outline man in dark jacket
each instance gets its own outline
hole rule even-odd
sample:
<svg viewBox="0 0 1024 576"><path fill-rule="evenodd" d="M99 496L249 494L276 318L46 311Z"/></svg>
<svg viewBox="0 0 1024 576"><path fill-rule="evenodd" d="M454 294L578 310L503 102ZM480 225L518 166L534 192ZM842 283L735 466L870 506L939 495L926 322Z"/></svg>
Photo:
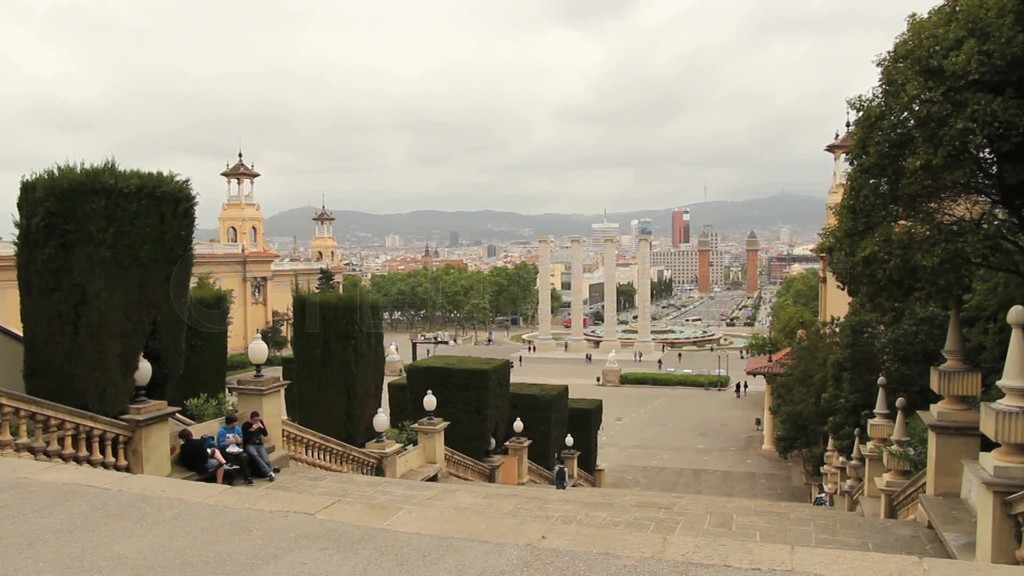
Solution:
<svg viewBox="0 0 1024 576"><path fill-rule="evenodd" d="M279 469L273 466L264 445L264 438L268 436L268 431L258 411L251 411L249 420L241 426L244 451L249 457L250 461L254 462L259 469L262 476L273 482Z"/></svg>
<svg viewBox="0 0 1024 576"><path fill-rule="evenodd" d="M188 428L183 428L177 435L182 442L179 452L179 460L184 467L192 472L203 475L211 473L215 473L215 480L217 484L222 484L225 470L234 470L236 467L227 463L217 448L209 447L204 439L194 439L192 431Z"/></svg>

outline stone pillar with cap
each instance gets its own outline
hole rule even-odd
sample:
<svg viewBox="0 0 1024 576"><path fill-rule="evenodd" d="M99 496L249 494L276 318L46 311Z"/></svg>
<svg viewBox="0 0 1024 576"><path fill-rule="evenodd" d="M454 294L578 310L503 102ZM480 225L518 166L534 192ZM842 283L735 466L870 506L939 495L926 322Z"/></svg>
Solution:
<svg viewBox="0 0 1024 576"><path fill-rule="evenodd" d="M880 478L885 471L882 461L883 450L886 444L886 439L893 433L894 425L889 416L885 387L887 382L883 375L877 379L878 391L874 413L874 418L868 420L867 427L869 441L862 446L862 453L865 459L865 464L863 481L865 482L865 496L872 498L878 498L880 493L874 479Z"/></svg>
<svg viewBox="0 0 1024 576"><path fill-rule="evenodd" d="M896 400L897 417L893 432L890 437L891 445L883 449L882 462L887 471L879 478L875 478L874 482L879 490L881 501L879 514L882 519L895 518L895 511L892 505L892 497L910 481L911 459L914 450L907 445L910 439L907 432L905 409L907 403L906 399L901 397Z"/></svg>
<svg viewBox="0 0 1024 576"><path fill-rule="evenodd" d="M600 344L600 350L616 350L622 347L617 335L617 320L618 316L617 301L617 280L616 276L617 254L615 242L615 238L608 237L604 239L604 309L603 338Z"/></svg>
<svg viewBox="0 0 1024 576"><path fill-rule="evenodd" d="M584 323L583 302L586 296L586 290L584 286L583 267L583 237L573 235L570 239L571 247L571 320L570 334L567 341L567 349L571 352L583 352L587 346L584 336Z"/></svg>
<svg viewBox="0 0 1024 576"><path fill-rule="evenodd" d="M278 449L283 449L282 435L284 395L289 382L277 376L264 375L258 378L250 376L240 378L227 385L228 390L238 398L238 412L243 421L248 418L250 413L254 411L259 412L267 428L268 436L265 443L273 446Z"/></svg>
<svg viewBox="0 0 1024 576"><path fill-rule="evenodd" d="M505 445L509 452L510 456L516 459L517 467L517 484L522 485L527 484L529 479L528 472L529 468L528 453L528 448L532 441L525 437L517 436L506 441Z"/></svg>
<svg viewBox="0 0 1024 576"><path fill-rule="evenodd" d="M774 415L772 411L773 405L773 384L768 380L769 376L764 376L765 380L764 402L762 422L763 439L762 450L774 452L776 451L774 436Z"/></svg>
<svg viewBox="0 0 1024 576"><path fill-rule="evenodd" d="M855 436L853 450L850 457L846 463L846 479L843 490L845 494L845 510L851 512L856 510L856 502L853 497L863 482L864 466L864 461L861 449L861 429L857 428L854 433Z"/></svg>
<svg viewBox="0 0 1024 576"><path fill-rule="evenodd" d="M963 476L963 461L977 461L980 448L979 413L964 401L965 397L980 396L982 389L982 372L964 363L965 349L961 325L959 300L954 298L949 313L949 322L945 344L942 351L945 361L941 366L931 368L929 385L932 391L944 398L940 402L931 405L929 410L917 412L928 429L928 445L925 494L940 496L960 496Z"/></svg>
<svg viewBox="0 0 1024 576"><path fill-rule="evenodd" d="M986 563L1017 564L1016 519L1007 513L1005 497L1024 490L1024 306L1014 305L1008 313L1007 320L1012 330L1002 376L996 383L1006 396L998 400L981 404L980 431L1000 446L991 452L979 453L978 466L966 468L965 473L976 488L974 497L977 516L976 531L976 561Z"/></svg>
<svg viewBox="0 0 1024 576"><path fill-rule="evenodd" d="M638 239L638 283L636 296L638 305L637 334L635 349L645 353L654 353L655 349L651 333L651 282L650 278L651 266L651 240L649 235L640 235Z"/></svg>
<svg viewBox="0 0 1024 576"><path fill-rule="evenodd" d="M551 308L551 237L539 237L537 240L539 245L538 258L538 331L537 336L533 343L539 351L552 351L556 348L551 332L552 317Z"/></svg>

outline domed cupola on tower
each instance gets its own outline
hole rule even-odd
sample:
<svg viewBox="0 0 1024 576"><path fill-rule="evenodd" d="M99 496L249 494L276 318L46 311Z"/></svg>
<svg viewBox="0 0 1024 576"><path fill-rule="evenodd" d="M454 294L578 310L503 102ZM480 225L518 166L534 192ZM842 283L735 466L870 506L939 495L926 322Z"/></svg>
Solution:
<svg viewBox="0 0 1024 576"><path fill-rule="evenodd" d="M247 165L243 159L243 153L239 151L238 160L234 165L230 165L219 174L227 180L227 196L219 215L219 242L224 243L240 243L248 251L265 252L264 231L264 220L260 206L254 199L254 180L262 175L254 169L254 165Z"/></svg>
<svg viewBox="0 0 1024 576"><path fill-rule="evenodd" d="M337 264L340 260L338 249L338 244L333 234L333 223L336 219L331 212L326 209L323 199L322 206L312 219L315 224L315 232L310 244L310 258L315 261L324 262L330 265Z"/></svg>

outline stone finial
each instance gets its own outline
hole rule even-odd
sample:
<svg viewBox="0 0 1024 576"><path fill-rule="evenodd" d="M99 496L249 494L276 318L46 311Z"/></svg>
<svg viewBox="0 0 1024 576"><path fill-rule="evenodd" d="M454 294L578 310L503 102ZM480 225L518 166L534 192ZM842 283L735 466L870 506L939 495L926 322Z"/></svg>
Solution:
<svg viewBox="0 0 1024 576"><path fill-rule="evenodd" d="M997 401L999 405L1017 408L1024 408L1024 306L1014 305L1007 314L1007 322L1011 325L1012 329L1002 376L996 383L1005 394L1003 398Z"/></svg>
<svg viewBox="0 0 1024 576"><path fill-rule="evenodd" d="M888 420L889 411L887 407L887 400L885 388L887 381L884 376L880 375L877 381L878 390L874 412L875 417L880 420Z"/></svg>
<svg viewBox="0 0 1024 576"><path fill-rule="evenodd" d="M960 313L960 303L959 298L955 297L951 301L949 315L949 321L945 343L941 353L947 359L940 367L944 369L966 369L968 367L964 361L965 355L964 339L962 329Z"/></svg>
<svg viewBox="0 0 1024 576"><path fill-rule="evenodd" d="M897 414L894 430L889 439L896 445L901 447L909 441L906 422L905 409L907 402L905 398L899 397L896 402Z"/></svg>
<svg viewBox="0 0 1024 576"><path fill-rule="evenodd" d="M835 440L833 435L829 434L828 438L828 442L826 448L823 459L825 465L831 465L836 459L837 454L836 453Z"/></svg>
<svg viewBox="0 0 1024 576"><path fill-rule="evenodd" d="M863 462L863 455L861 449L861 440L862 432L860 428L856 428L854 432L855 437L853 450L850 458L851 462Z"/></svg>

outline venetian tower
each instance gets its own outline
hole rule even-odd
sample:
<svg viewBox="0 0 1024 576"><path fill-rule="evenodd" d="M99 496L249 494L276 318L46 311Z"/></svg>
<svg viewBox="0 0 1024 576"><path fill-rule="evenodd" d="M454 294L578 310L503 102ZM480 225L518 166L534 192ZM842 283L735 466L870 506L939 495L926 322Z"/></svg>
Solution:
<svg viewBox="0 0 1024 576"><path fill-rule="evenodd" d="M697 289L700 294L709 294L711 290L711 240L709 231L705 228L698 237L697 244L698 266L698 281Z"/></svg>
<svg viewBox="0 0 1024 576"><path fill-rule="evenodd" d="M845 134L840 135L837 130L834 141L825 147L825 151L832 154L834 158L834 169L826 205L826 228L834 225L836 221L835 210L842 199L845 191L847 172L844 167L843 158L851 148L854 142L851 133L851 123L847 115ZM843 318L849 310L850 297L838 284L828 265L825 255L819 255L821 262L819 277L819 321L827 322L832 318Z"/></svg>
<svg viewBox="0 0 1024 576"><path fill-rule="evenodd" d="M219 243L240 243L249 252L265 252L264 235L264 220L260 206L254 199L254 182L261 174L243 161L243 154L239 150L238 161L233 165L228 166L219 174L227 179L227 196L219 215Z"/></svg>
<svg viewBox="0 0 1024 576"><path fill-rule="evenodd" d="M336 219L331 212L326 209L325 204L322 199L322 206L312 219L315 224L315 232L310 244L310 258L318 262L324 262L330 265L337 264L339 257L338 244L333 234L333 223Z"/></svg>
<svg viewBox="0 0 1024 576"><path fill-rule="evenodd" d="M761 247L759 240L754 231L751 230L746 239L745 247L746 253L746 291L748 295L752 295L756 293L759 287L759 255Z"/></svg>

